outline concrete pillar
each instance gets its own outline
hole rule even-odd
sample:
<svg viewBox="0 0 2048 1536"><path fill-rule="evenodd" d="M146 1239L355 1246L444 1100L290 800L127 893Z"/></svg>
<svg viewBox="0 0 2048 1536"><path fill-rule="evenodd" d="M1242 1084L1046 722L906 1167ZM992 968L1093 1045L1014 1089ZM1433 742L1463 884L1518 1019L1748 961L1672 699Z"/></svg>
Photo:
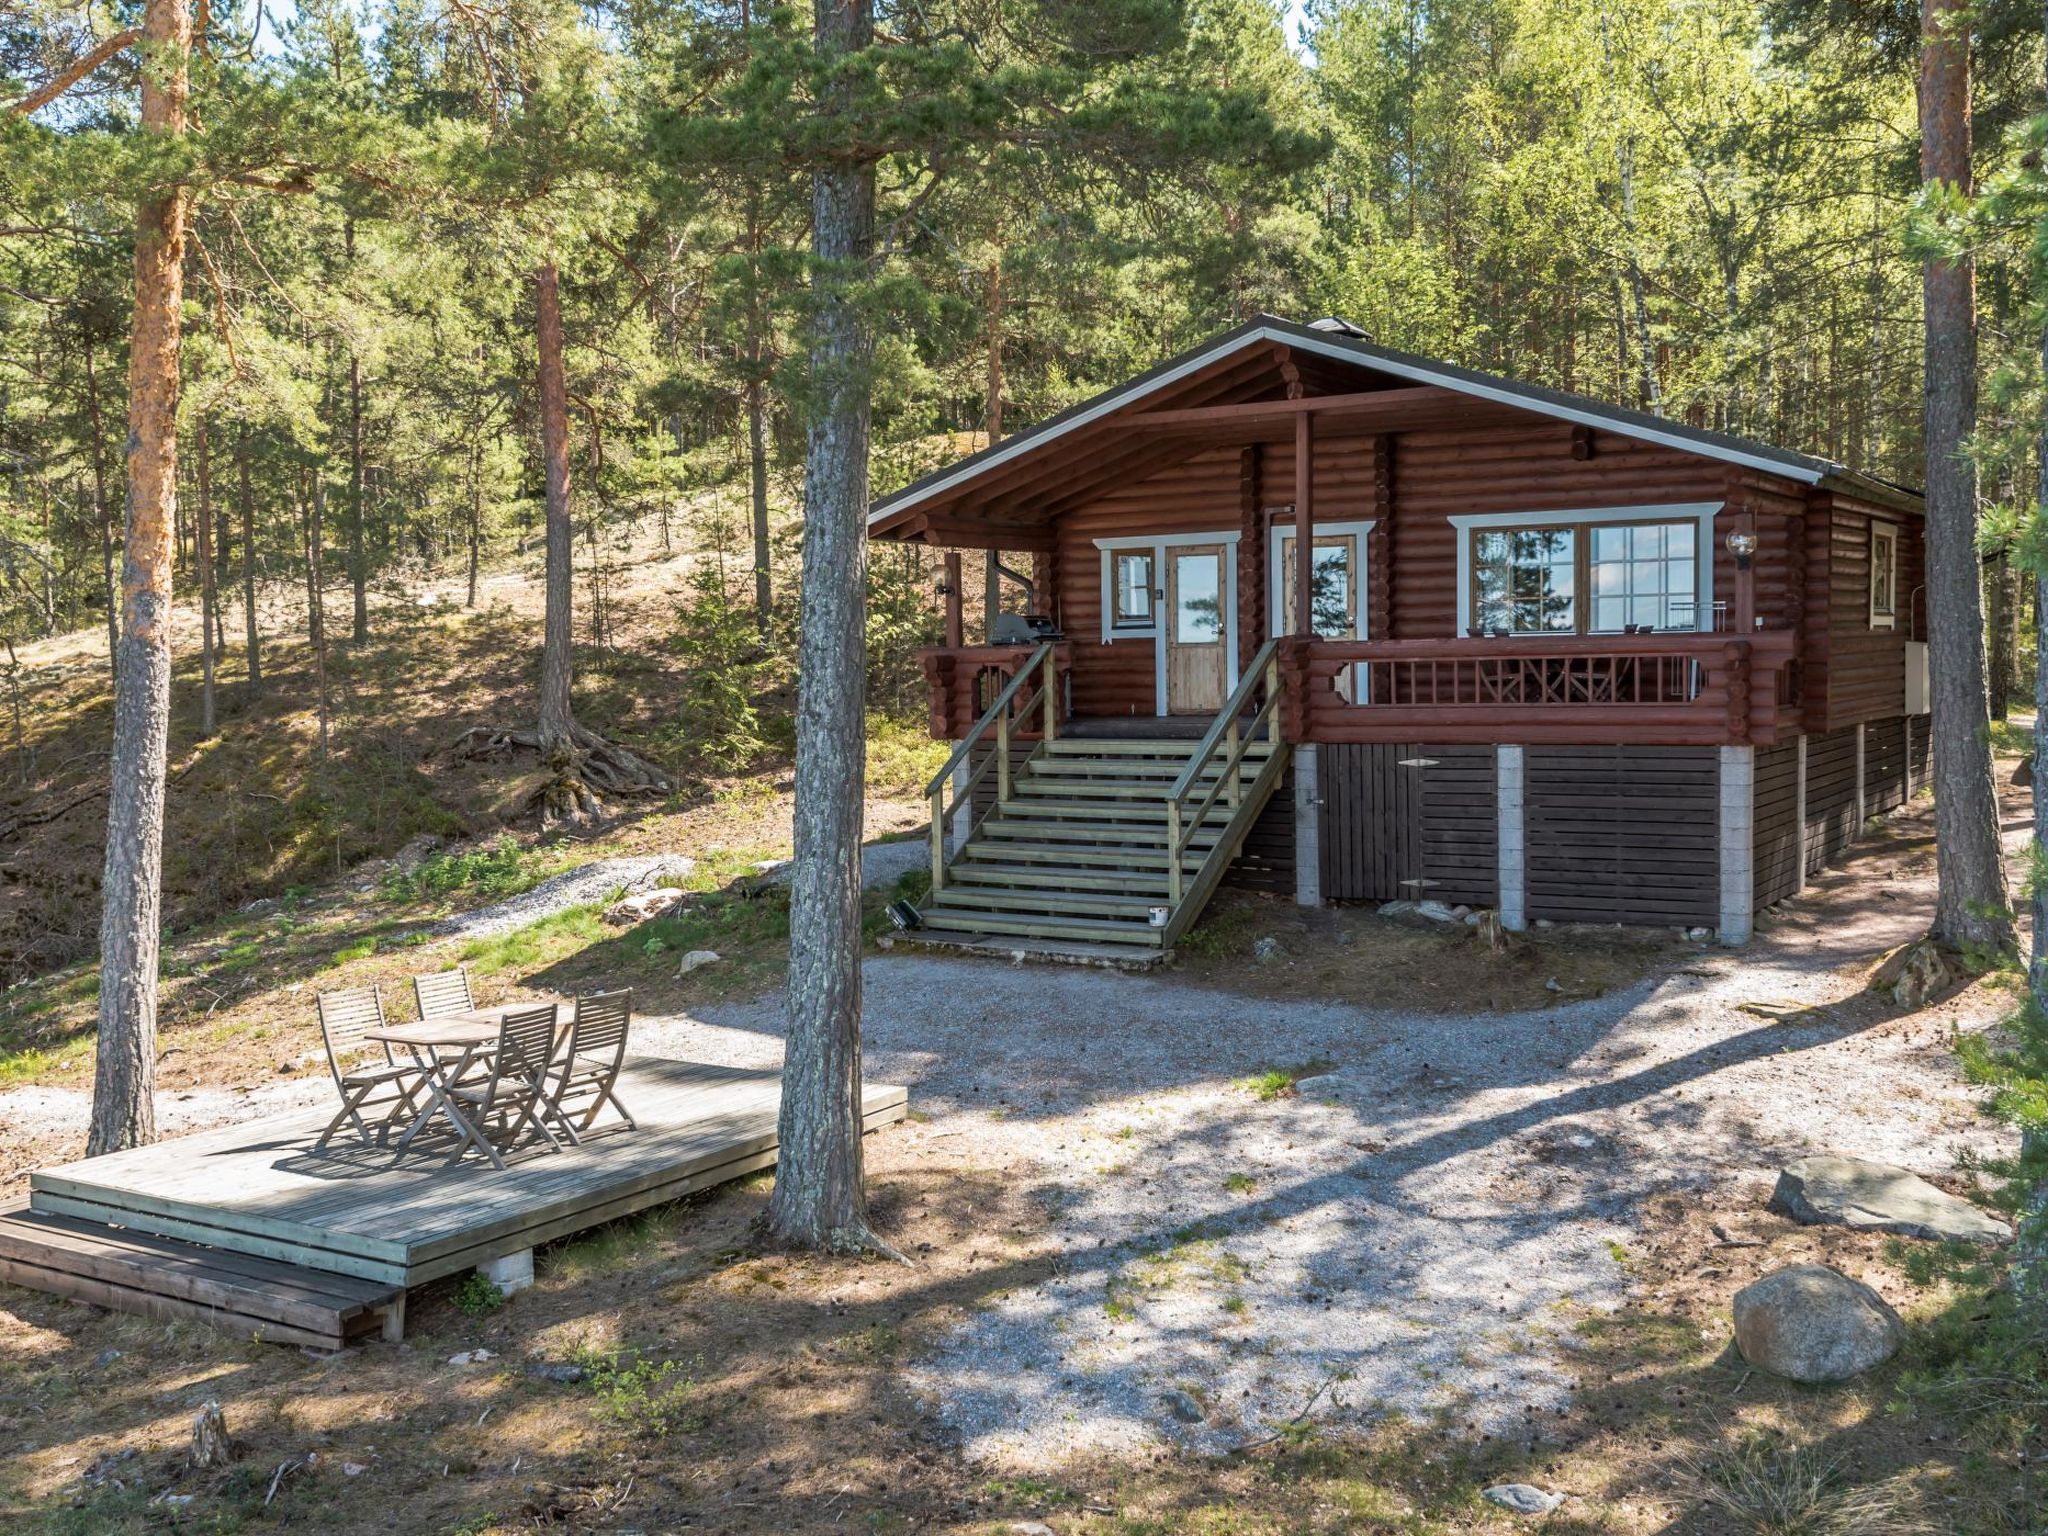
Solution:
<svg viewBox="0 0 2048 1536"><path fill-rule="evenodd" d="M1503 929L1521 932L1527 925L1526 897L1524 769L1524 749L1519 746L1499 746L1497 751L1498 845L1498 894L1497 907Z"/></svg>
<svg viewBox="0 0 2048 1536"><path fill-rule="evenodd" d="M504 1295L509 1296L532 1286L534 1282L534 1258L532 1249L528 1248L496 1258L478 1266L477 1272L495 1284Z"/></svg>
<svg viewBox="0 0 2048 1536"><path fill-rule="evenodd" d="M1802 734L1795 742L1796 768L1796 849L1797 865L1794 891L1803 891L1807 883L1807 832L1808 737Z"/></svg>
<svg viewBox="0 0 2048 1536"><path fill-rule="evenodd" d="M1743 944L1751 937L1754 899L1754 748L1746 745L1719 747L1720 912L1717 937L1725 945Z"/></svg>
<svg viewBox="0 0 2048 1536"><path fill-rule="evenodd" d="M1305 744L1293 748L1295 808L1295 879L1297 904L1309 907L1319 907L1323 902L1320 861L1323 802L1321 797L1317 745Z"/></svg>
<svg viewBox="0 0 2048 1536"><path fill-rule="evenodd" d="M1851 841L1861 836L1867 816L1865 777L1866 765L1866 725L1859 723L1856 728L1856 739L1855 820Z"/></svg>

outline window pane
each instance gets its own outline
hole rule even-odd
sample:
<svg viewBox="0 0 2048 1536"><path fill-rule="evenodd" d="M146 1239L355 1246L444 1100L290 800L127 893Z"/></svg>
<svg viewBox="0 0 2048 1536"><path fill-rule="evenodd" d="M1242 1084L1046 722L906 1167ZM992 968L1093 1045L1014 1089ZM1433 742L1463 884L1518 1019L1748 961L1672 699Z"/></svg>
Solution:
<svg viewBox="0 0 2048 1536"><path fill-rule="evenodd" d="M1318 546L1312 552L1312 615L1314 634L1324 638L1349 638L1353 632L1353 621L1350 574L1350 548L1347 544Z"/></svg>
<svg viewBox="0 0 2048 1536"><path fill-rule="evenodd" d="M1698 613L1695 547L1697 535L1691 523L1673 523L1594 529L1588 568L1594 592L1602 599L1593 615L1593 629L1612 633L1628 625L1662 629L1695 627Z"/></svg>
<svg viewBox="0 0 2048 1536"><path fill-rule="evenodd" d="M1116 616L1119 622L1146 622L1152 616L1152 557L1147 553L1119 555L1116 559Z"/></svg>
<svg viewBox="0 0 2048 1536"><path fill-rule="evenodd" d="M1215 553L1175 555L1175 639L1182 644L1213 643L1221 636L1220 585L1221 560Z"/></svg>

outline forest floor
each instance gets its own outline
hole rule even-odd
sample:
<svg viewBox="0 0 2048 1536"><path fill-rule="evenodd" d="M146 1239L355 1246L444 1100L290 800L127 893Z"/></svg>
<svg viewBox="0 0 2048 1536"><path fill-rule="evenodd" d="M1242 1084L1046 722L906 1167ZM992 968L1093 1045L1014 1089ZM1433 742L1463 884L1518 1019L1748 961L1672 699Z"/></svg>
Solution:
<svg viewBox="0 0 2048 1536"><path fill-rule="evenodd" d="M1742 1488L1810 1480L1856 1519L1780 1529L2019 1531L2040 1415L2037 1383L1992 1413L1945 1390L1988 1293L1965 1255L1787 1222L1762 1208L1777 1163L1816 1146L1890 1158L1967 1194L1970 1162L1999 1139L1957 1077L1953 1032L1991 1028L2013 999L1999 975L1916 1012L1864 991L1869 966L1924 924L1932 871L1926 802L1889 821L1737 955L1665 938L1553 930L1497 962L1465 933L1235 897L1177 971L1134 977L876 954L867 962L869 1074L911 1084L913 1118L867 1142L877 1220L914 1264L829 1262L761 1247L764 1175L543 1251L535 1289L489 1309L447 1282L415 1295L404 1346L369 1345L326 1360L14 1291L0 1293L0 1433L20 1449L0 1473L0 1520L50 1532L264 1529L508 1532L532 1529L1002 1533L1031 1520L1066 1534L1508 1531L1521 1522L1479 1498L1485 1485L1519 1479L1572 1495L1544 1529L1610 1533L1771 1529L1716 1508ZM309 991L468 961L492 997L629 980L639 993L641 1046L710 1060L774 1060L786 905L732 876L786 845L786 804L764 793L624 828L582 852L696 853L698 895L681 916L621 933L582 905L504 935L412 943L411 936L553 866L560 850L488 847L429 865L455 884L431 896L377 871L179 937L172 987L234 988L208 1011L192 995L164 1035L165 1116L177 1130L325 1097ZM1840 1389L1799 1389L1747 1370L1728 1342L1728 1296L1758 1272L1811 1258L1875 1284L1915 1325L1901 1360ZM77 1150L89 1053L72 1033L55 1054L14 1053L0 1112L8 1175ZM242 1452L225 1474L182 1469L191 1413L218 1399ZM75 1026L90 1015L77 979L9 994ZM727 960L677 979L676 951L716 948ZM1204 1410L1199 1427L1174 1419L1162 1394L1184 1391ZM580 1365L573 1384L532 1375L537 1363ZM278 1466L316 1455L264 1503Z"/></svg>

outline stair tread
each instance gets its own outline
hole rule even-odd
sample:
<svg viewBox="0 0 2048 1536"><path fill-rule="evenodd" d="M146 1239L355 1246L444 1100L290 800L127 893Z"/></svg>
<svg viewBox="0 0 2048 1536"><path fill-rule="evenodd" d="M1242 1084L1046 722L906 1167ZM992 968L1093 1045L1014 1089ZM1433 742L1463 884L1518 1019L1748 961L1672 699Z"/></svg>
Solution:
<svg viewBox="0 0 2048 1536"><path fill-rule="evenodd" d="M998 913L935 910L926 914L922 931L947 931L967 933L1004 933L1117 940L1139 946L1157 947L1162 931L1144 923L1095 918L1019 916Z"/></svg>

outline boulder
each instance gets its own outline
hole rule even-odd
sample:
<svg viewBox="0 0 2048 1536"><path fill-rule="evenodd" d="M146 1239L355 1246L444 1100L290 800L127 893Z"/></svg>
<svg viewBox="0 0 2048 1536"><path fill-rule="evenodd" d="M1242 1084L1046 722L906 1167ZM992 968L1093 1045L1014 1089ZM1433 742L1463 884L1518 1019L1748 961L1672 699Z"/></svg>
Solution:
<svg viewBox="0 0 2048 1536"><path fill-rule="evenodd" d="M1967 981L1970 974L1959 958L1927 938L1894 949L1872 972L1868 984L1869 990L1887 994L1897 1006L1911 1010Z"/></svg>
<svg viewBox="0 0 2048 1536"><path fill-rule="evenodd" d="M1776 1375L1807 1384L1835 1383L1847 1380L1888 1360L1904 1342L1905 1328L1894 1310L1871 1288L1826 1266L1801 1264L1774 1271L1739 1291L1733 1299L1734 1332L1739 1351L1748 1363Z"/></svg>
<svg viewBox="0 0 2048 1536"><path fill-rule="evenodd" d="M1162 1403L1176 1420L1188 1424L1198 1424L1206 1421L1207 1413L1201 1404L1190 1392L1173 1387L1162 1394Z"/></svg>
<svg viewBox="0 0 2048 1536"><path fill-rule="evenodd" d="M678 978L685 976L705 966L719 962L722 958L718 952L707 950L691 950L682 955L677 974Z"/></svg>
<svg viewBox="0 0 2048 1536"><path fill-rule="evenodd" d="M1956 1240L1985 1244L2003 1243L2012 1237L2011 1227L1903 1169L1880 1163L1833 1156L1816 1156L1798 1160L1781 1171L1769 1207L1806 1225L1840 1225L1856 1230L1884 1232L1939 1241Z"/></svg>
<svg viewBox="0 0 2048 1536"><path fill-rule="evenodd" d="M1564 1494L1547 1492L1525 1483L1509 1483L1484 1489L1483 1497L1501 1507L1523 1515L1543 1515L1557 1509L1564 1501Z"/></svg>

